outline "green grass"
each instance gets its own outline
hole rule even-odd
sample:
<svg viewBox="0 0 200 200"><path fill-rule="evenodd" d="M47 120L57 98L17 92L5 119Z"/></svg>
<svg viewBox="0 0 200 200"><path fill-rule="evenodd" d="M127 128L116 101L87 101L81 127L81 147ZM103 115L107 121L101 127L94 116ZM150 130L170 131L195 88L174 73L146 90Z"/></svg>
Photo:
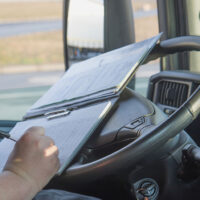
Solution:
<svg viewBox="0 0 200 200"><path fill-rule="evenodd" d="M19 65L38 65L59 63L63 63L63 56L62 31L53 31L55 32L40 33L22 36L18 36L0 39L0 66ZM54 2L50 1L48 2L44 2L39 2L0 2L0 23L12 22L21 21L28 21L48 19L62 19L62 1Z"/></svg>
<svg viewBox="0 0 200 200"><path fill-rule="evenodd" d="M22 36L18 36L2 39L0 39L0 67L2 66L17 65L38 65L58 63L63 63L63 52L62 35L62 31L52 31L54 32L40 33Z"/></svg>

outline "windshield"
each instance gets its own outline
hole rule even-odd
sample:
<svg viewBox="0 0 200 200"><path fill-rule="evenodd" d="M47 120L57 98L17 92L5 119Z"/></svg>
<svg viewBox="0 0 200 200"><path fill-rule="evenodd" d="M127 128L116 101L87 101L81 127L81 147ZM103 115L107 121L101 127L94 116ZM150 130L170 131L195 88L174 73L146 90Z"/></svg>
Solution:
<svg viewBox="0 0 200 200"><path fill-rule="evenodd" d="M0 120L21 120L28 109L62 76L65 70L63 55L62 20L63 0L48 0L42 1L16 0L0 0L0 47L1 45L0 57ZM68 60L70 65L101 54L104 52L104 0L71 0L69 5L67 37L68 43ZM135 41L138 42L156 35L159 33L158 23L157 0L132 0L133 17L135 30ZM136 74L136 78L130 82L129 87L134 89L141 94L146 96L148 85L149 77L154 74L160 72L160 61L159 59L140 67ZM186 6L187 10L188 32L189 35L200 35L200 2L195 0L190 1L188 0ZM199 64L200 60L199 52L190 52L190 70L194 72L200 72Z"/></svg>

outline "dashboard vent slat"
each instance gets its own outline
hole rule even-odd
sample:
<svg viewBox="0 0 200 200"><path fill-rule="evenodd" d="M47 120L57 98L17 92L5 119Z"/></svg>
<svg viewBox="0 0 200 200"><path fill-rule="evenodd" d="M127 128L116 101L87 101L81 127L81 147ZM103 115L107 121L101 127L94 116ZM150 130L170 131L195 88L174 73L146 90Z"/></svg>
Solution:
<svg viewBox="0 0 200 200"><path fill-rule="evenodd" d="M169 106L174 107L178 107L184 103L187 99L189 90L189 86L186 84L178 82L173 81L163 80L158 83L158 86L160 93L158 100L158 103Z"/></svg>

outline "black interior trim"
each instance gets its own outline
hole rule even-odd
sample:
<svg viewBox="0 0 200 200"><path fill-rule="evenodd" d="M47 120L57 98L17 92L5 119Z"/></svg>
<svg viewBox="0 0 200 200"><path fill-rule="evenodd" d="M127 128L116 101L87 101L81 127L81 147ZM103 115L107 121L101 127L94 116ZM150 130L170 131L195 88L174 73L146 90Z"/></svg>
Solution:
<svg viewBox="0 0 200 200"><path fill-rule="evenodd" d="M200 51L200 36L181 36L183 37L179 37L170 39L163 41L162 41L158 44L157 44L144 63L146 63L152 60L154 60L160 57L166 56L167 55L176 53L180 52L189 51Z"/></svg>

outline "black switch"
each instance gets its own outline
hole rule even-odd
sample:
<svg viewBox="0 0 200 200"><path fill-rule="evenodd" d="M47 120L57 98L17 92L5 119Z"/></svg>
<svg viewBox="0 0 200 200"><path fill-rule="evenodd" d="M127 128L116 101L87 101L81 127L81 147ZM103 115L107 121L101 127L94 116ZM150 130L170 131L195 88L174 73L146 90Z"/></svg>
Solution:
<svg viewBox="0 0 200 200"><path fill-rule="evenodd" d="M141 117L137 119L130 123L125 126L126 128L130 129L134 129L143 124L145 121L144 117Z"/></svg>

